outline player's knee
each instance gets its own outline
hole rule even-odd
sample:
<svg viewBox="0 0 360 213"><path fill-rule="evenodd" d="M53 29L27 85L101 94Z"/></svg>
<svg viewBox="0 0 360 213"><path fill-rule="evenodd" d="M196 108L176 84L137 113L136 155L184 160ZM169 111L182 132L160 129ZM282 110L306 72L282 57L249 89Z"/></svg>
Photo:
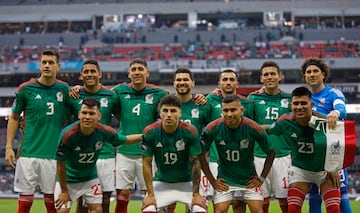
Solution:
<svg viewBox="0 0 360 213"><path fill-rule="evenodd" d="M118 201L123 201L128 202L130 198L130 197L131 196L126 193L118 193L116 197Z"/></svg>
<svg viewBox="0 0 360 213"><path fill-rule="evenodd" d="M198 205L194 205L192 209L192 212L195 213L205 213L208 211L202 207Z"/></svg>
<svg viewBox="0 0 360 213"><path fill-rule="evenodd" d="M142 211L142 213L153 213L157 212L157 210L155 206L153 205L152 205L145 207Z"/></svg>

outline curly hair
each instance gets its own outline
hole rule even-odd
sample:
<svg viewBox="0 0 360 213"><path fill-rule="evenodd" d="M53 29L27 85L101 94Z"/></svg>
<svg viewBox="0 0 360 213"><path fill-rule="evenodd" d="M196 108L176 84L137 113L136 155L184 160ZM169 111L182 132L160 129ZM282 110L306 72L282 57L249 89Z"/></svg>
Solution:
<svg viewBox="0 0 360 213"><path fill-rule="evenodd" d="M325 81L329 78L330 74L330 70L326 63L321 59L319 58L307 58L303 63L301 66L301 70L300 70L303 77L305 76L305 72L308 66L313 65L317 66L324 74L324 81Z"/></svg>

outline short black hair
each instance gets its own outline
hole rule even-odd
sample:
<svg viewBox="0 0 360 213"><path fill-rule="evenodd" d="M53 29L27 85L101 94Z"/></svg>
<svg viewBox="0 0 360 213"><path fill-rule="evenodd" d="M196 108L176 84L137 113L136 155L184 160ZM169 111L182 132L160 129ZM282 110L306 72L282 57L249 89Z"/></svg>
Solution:
<svg viewBox="0 0 360 213"><path fill-rule="evenodd" d="M141 64L145 67L147 68L147 63L145 59L140 58L137 58L133 59L130 63L129 67L131 67L133 64L137 63Z"/></svg>
<svg viewBox="0 0 360 213"><path fill-rule="evenodd" d="M83 100L82 103L83 104L89 107L91 107L98 106L96 107L100 109L100 103L97 99L93 98L87 98Z"/></svg>
<svg viewBox="0 0 360 213"><path fill-rule="evenodd" d="M226 69L222 71L221 71L218 77L219 82L221 79L221 75L224 73L234 73L236 77L236 80L238 80L238 75L236 71L232 69Z"/></svg>
<svg viewBox="0 0 360 213"><path fill-rule="evenodd" d="M277 69L277 73L280 74L280 68L278 64L276 62L272 61L267 61L263 62L263 63L260 69L260 73L262 74L262 72L263 68L268 67L275 67Z"/></svg>
<svg viewBox="0 0 360 213"><path fill-rule="evenodd" d="M174 81L176 77L176 74L181 73L185 73L189 74L191 80L194 81L193 73L190 71L191 70L185 67L181 67L177 69L174 74L173 79Z"/></svg>
<svg viewBox="0 0 360 213"><path fill-rule="evenodd" d="M95 65L98 70L99 71L100 71L100 67L98 62L97 61L93 59L88 59L90 60L86 60L83 64L81 70L82 72L83 70L83 69L86 64L90 64Z"/></svg>
<svg viewBox="0 0 360 213"><path fill-rule="evenodd" d="M301 86L303 87L298 87L293 90L291 95L293 96L291 97L298 96L296 97L302 96L306 96L310 98L310 100L312 95L311 92L308 88Z"/></svg>
<svg viewBox="0 0 360 213"><path fill-rule="evenodd" d="M232 103L230 102L236 101L240 102L240 100L239 96L232 94L225 96L222 101L222 103Z"/></svg>
<svg viewBox="0 0 360 213"><path fill-rule="evenodd" d="M45 50L41 53L41 56L45 56L43 55L50 56L55 56L57 64L58 63L60 62L60 57L58 52L54 49L47 49Z"/></svg>
<svg viewBox="0 0 360 213"><path fill-rule="evenodd" d="M164 96L161 100L159 104L160 108L163 105L171 105L176 106L180 108L182 104L180 99L174 95L173 94L169 94L169 95Z"/></svg>

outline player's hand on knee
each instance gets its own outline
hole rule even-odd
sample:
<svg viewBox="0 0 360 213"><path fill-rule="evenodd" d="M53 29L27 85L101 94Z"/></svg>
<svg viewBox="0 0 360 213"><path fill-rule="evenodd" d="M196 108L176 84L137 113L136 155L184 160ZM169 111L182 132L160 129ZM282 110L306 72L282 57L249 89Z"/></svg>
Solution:
<svg viewBox="0 0 360 213"><path fill-rule="evenodd" d="M154 208L157 208L156 201L155 197L154 196L150 196L148 195L143 199L142 204L142 209L146 209L145 208L152 205L156 207Z"/></svg>
<svg viewBox="0 0 360 213"><path fill-rule="evenodd" d="M194 193L193 196L191 206L191 208L193 208L195 204L196 207L196 205L201 207L205 209L207 209L207 206L205 197L202 196L198 193Z"/></svg>
<svg viewBox="0 0 360 213"><path fill-rule="evenodd" d="M225 182L223 178L220 178L215 180L215 184L214 189L215 187L216 191L219 191L220 192L229 190L229 187Z"/></svg>
<svg viewBox="0 0 360 213"><path fill-rule="evenodd" d="M340 178L338 172L328 172L327 175L326 180L332 181L331 182L334 188L340 188Z"/></svg>
<svg viewBox="0 0 360 213"><path fill-rule="evenodd" d="M66 211L68 208L67 204L70 200L71 202L71 199L68 193L61 192L59 195L59 197L55 202L55 207L58 209L62 207L63 204L64 206Z"/></svg>

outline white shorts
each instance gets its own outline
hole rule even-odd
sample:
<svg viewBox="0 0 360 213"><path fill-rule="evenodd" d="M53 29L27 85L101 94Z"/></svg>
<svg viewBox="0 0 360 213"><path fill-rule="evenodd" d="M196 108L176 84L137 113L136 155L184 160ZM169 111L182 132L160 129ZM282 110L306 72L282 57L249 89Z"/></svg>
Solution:
<svg viewBox="0 0 360 213"><path fill-rule="evenodd" d="M327 172L326 171L314 172L306 170L293 166L291 166L288 170L288 176L289 184L296 183L294 182L299 182L314 183L318 185L319 188L320 184L324 182L326 178L327 174Z"/></svg>
<svg viewBox="0 0 360 213"><path fill-rule="evenodd" d="M269 197L270 197L270 195L271 189L274 194L276 198L285 198L287 197L288 185L288 169L291 165L291 157L292 156L289 155L281 157L276 157L274 160L271 168L265 182L263 183L261 187L263 191L263 194L264 198ZM254 156L254 162L257 174L260 176L263 169L264 164L266 158L262 158Z"/></svg>
<svg viewBox="0 0 360 213"><path fill-rule="evenodd" d="M201 181L204 179L207 181L207 187L201 185L204 184L201 182L200 187L200 194L207 197L211 200L212 200L215 192L213 191L215 191L213 187L210 183L203 172L200 174L205 176L204 177L202 176ZM212 174L215 178L217 178L218 172L218 163L216 162L209 162L209 168Z"/></svg>
<svg viewBox="0 0 360 213"><path fill-rule="evenodd" d="M137 177L139 184L140 190L146 190L146 186L144 181L142 169L142 156L140 155L125 155L117 152L116 157L116 189L122 189L124 190L133 188L135 179Z"/></svg>
<svg viewBox="0 0 360 213"><path fill-rule="evenodd" d="M20 157L16 163L15 177L14 186L14 191L24 194L34 194L36 186L39 182L43 193L48 194L54 194L54 189L56 174L56 160L52 159L46 159L27 157Z"/></svg>
<svg viewBox="0 0 360 213"><path fill-rule="evenodd" d="M229 190L225 192L221 192L215 191L214 200L214 204L215 204L228 201L237 200L244 200L242 201L251 200L263 200L263 196L262 191L260 187L252 188L246 188L233 186L229 186Z"/></svg>
<svg viewBox="0 0 360 213"><path fill-rule="evenodd" d="M178 202L184 203L187 207L188 209L191 205L192 199L192 182L188 182L170 183L158 181L153 181L153 187L156 200L158 209L159 208L166 207L171 204Z"/></svg>
<svg viewBox="0 0 360 213"><path fill-rule="evenodd" d="M115 187L115 158L110 158L106 159L98 159L96 163L96 165L98 177L100 181L103 193L104 192L110 192L114 191Z"/></svg>
<svg viewBox="0 0 360 213"><path fill-rule="evenodd" d="M101 204L102 202L102 194L100 182L98 178L85 182L77 183L67 183L68 191L71 200L73 200L67 203L67 207L70 208L72 203L72 201L76 200L80 197L82 196L86 204ZM54 198L55 202L58 198L61 192L61 190L59 182L57 182L56 181ZM64 204L61 208L65 208Z"/></svg>

